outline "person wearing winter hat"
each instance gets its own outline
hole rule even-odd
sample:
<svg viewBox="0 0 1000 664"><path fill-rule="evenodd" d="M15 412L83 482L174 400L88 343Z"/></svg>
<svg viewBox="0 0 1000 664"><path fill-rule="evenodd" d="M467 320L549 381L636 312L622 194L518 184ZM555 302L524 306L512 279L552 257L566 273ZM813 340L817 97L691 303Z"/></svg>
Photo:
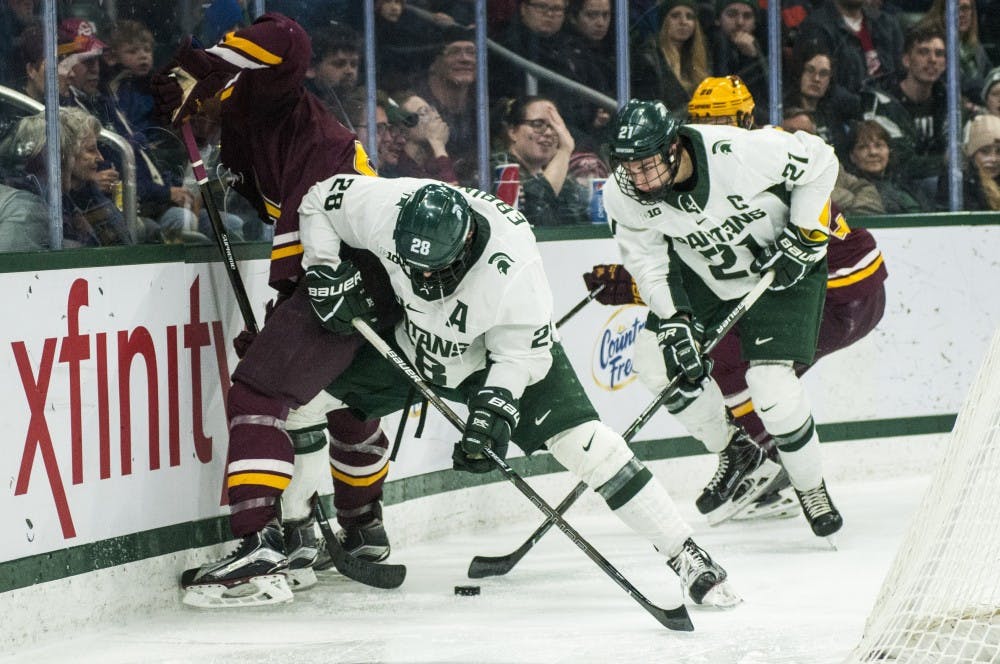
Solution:
<svg viewBox="0 0 1000 664"><path fill-rule="evenodd" d="M714 76L738 75L744 82L756 100L767 101L768 65L764 48L759 43L755 35L759 11L755 0L715 0L716 13L715 24L710 34L712 70ZM766 116L766 108L757 109L758 119L763 120Z"/></svg>
<svg viewBox="0 0 1000 664"><path fill-rule="evenodd" d="M981 93L981 98L987 113L1000 117L1000 84L1000 67L997 67L988 72L984 80L984 84Z"/></svg>
<svg viewBox="0 0 1000 664"><path fill-rule="evenodd" d="M670 110L683 114L693 91L703 79L710 75L708 50L697 12L697 4L692 0L668 0L663 7L663 19L658 34L646 42L637 46L633 58L632 81L632 97L640 99L654 99L662 101Z"/></svg>
<svg viewBox="0 0 1000 664"><path fill-rule="evenodd" d="M1000 210L1000 116L985 114L977 117L967 124L963 144L963 150L967 158L964 181L964 209L968 211L996 211Z"/></svg>

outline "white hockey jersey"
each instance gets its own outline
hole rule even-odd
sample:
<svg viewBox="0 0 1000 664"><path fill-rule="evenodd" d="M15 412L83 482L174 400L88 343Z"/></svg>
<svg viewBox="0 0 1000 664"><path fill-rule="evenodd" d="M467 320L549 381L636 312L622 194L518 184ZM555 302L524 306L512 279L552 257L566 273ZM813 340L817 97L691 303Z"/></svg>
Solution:
<svg viewBox="0 0 1000 664"><path fill-rule="evenodd" d="M670 271L670 250L704 280L718 298L729 301L744 296L761 278L749 269L757 250L772 244L789 221L804 229L828 232L830 196L839 168L833 149L817 137L804 132L788 133L772 127L751 131L726 126L682 126L679 131L693 149L695 186L689 191L670 191L661 202L647 206L627 196L612 177L604 188L604 204L625 265L635 279L642 297L656 315L669 318L678 310L666 276Z"/></svg>
<svg viewBox="0 0 1000 664"><path fill-rule="evenodd" d="M409 360L427 381L452 388L490 362L486 385L504 387L518 398L527 386L541 380L551 367L552 297L532 231L522 214L494 196L471 188L458 188L469 203L488 223L488 228L479 230L479 238L487 238L483 249L452 295L430 302L416 295L396 253L393 234L402 201L420 187L437 181L411 178L388 179L339 174L313 186L304 197L299 209L304 268L318 264L339 265L340 243L374 252L388 272L394 293L404 309L404 319L395 327L395 339Z"/></svg>

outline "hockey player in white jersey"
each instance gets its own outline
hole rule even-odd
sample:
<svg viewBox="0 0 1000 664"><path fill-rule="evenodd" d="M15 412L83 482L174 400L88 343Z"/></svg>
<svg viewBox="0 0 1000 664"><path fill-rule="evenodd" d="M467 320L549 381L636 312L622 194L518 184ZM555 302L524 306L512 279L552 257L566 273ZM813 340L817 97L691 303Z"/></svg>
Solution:
<svg viewBox="0 0 1000 664"><path fill-rule="evenodd" d="M750 131L729 126L682 125L658 102L631 100L619 112L612 127L611 153L615 180L606 186L604 204L623 259L651 313L646 328L657 335L658 348L650 358L649 343L636 353L639 373L644 363L663 362L669 376L682 376L681 385L665 405L708 450L720 454L719 481L714 486L735 486L739 476L753 471L748 443L731 424L719 386L709 377L710 365L700 352L702 330L712 328L756 283L764 271L774 270L773 286L736 326L744 359L749 362L746 379L755 408L772 437L814 534L829 537L842 527L842 518L829 497L823 478L818 439L806 394L792 363L812 363L826 288L825 260L829 221L829 197L839 168L832 149L818 138L802 132L792 134L773 129ZM702 495L707 504L725 498Z"/></svg>
<svg viewBox="0 0 1000 664"><path fill-rule="evenodd" d="M551 322L552 298L530 226L519 212L491 195L472 189L458 189L428 180L367 178L339 175L314 186L304 198L300 210L307 289L317 316L335 333L347 332L354 317L365 315L370 305L356 268L339 258L341 243L372 251L382 262L405 313L389 341L442 397L469 405L465 434L453 450L453 466L461 470L485 473L494 467L481 453L486 446L503 457L511 439L528 454L544 447L565 467L596 490L625 524L650 541L680 578L693 602L729 607L739 601L726 582L726 571L690 538L691 529L681 518L668 494L630 450L622 437L600 422L554 334ZM349 369L327 388L332 397L370 418L385 415L405 407L410 386L373 347L361 351Z"/></svg>

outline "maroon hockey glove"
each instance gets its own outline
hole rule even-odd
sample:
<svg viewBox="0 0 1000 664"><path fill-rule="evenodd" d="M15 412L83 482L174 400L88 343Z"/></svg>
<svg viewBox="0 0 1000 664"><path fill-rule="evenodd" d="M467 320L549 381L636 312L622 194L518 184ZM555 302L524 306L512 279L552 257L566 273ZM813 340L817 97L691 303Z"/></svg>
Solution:
<svg viewBox="0 0 1000 664"><path fill-rule="evenodd" d="M583 275L586 287L591 292L603 285L603 290L596 295L595 299L602 304L611 305L645 304L640 296L636 285L630 273L620 264L602 265L595 265L592 271Z"/></svg>
<svg viewBox="0 0 1000 664"><path fill-rule="evenodd" d="M250 346L256 338L257 334L248 330L243 330L233 339L232 343L238 358L242 359L248 351ZM264 324L266 324L276 308L291 296L289 293L279 293L276 298L268 301L265 306Z"/></svg>
<svg viewBox="0 0 1000 664"><path fill-rule="evenodd" d="M187 38L167 68L151 77L150 86L154 103L153 117L164 123L180 127L185 120L199 111L203 102L217 95L223 87L239 73L240 69L193 45L191 39Z"/></svg>

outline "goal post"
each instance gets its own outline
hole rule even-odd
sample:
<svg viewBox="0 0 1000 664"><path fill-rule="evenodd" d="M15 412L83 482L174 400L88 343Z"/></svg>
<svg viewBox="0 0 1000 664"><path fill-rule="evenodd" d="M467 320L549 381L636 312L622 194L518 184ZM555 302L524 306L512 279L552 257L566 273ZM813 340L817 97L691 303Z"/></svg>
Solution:
<svg viewBox="0 0 1000 664"><path fill-rule="evenodd" d="M931 483L907 532L866 623L864 636L845 664L877 663L916 664L955 664L1000 662L1000 329L994 335L979 373L964 403Z"/></svg>

